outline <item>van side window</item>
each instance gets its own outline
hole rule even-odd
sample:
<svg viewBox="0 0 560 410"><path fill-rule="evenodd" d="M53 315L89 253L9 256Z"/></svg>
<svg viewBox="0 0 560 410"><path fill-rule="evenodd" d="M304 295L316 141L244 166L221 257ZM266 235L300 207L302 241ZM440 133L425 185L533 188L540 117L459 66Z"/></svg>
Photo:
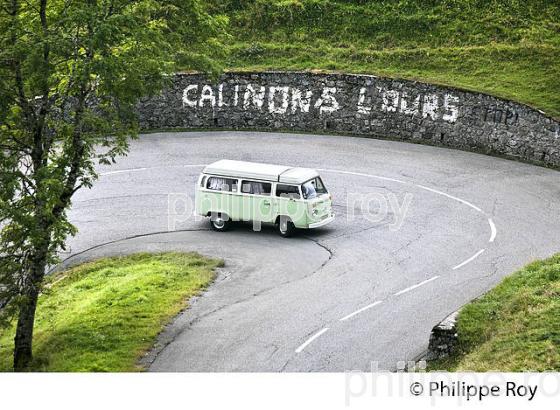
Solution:
<svg viewBox="0 0 560 410"><path fill-rule="evenodd" d="M241 186L241 192L243 193L259 195L271 195L271 183L262 182L258 181L249 181L243 180Z"/></svg>
<svg viewBox="0 0 560 410"><path fill-rule="evenodd" d="M276 196L281 197L285 197L295 199L299 199L300 195L299 190L297 186L289 185L277 184L276 191Z"/></svg>
<svg viewBox="0 0 560 410"><path fill-rule="evenodd" d="M207 189L211 190L227 192L237 192L237 180L233 179L218 177L209 177L207 180L207 186L206 184Z"/></svg>

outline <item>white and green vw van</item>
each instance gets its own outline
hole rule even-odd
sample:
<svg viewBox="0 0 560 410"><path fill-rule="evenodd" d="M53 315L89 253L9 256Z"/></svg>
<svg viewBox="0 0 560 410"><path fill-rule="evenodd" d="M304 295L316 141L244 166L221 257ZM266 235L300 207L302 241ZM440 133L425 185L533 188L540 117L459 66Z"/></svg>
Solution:
<svg viewBox="0 0 560 410"><path fill-rule="evenodd" d="M335 220L332 208L332 198L317 171L311 169L229 160L220 160L205 167L197 182L195 213L210 218L211 225L214 230L221 231L227 230L232 221L252 221L258 227L263 223L275 224L283 237L292 236L296 228L309 229L323 226Z"/></svg>

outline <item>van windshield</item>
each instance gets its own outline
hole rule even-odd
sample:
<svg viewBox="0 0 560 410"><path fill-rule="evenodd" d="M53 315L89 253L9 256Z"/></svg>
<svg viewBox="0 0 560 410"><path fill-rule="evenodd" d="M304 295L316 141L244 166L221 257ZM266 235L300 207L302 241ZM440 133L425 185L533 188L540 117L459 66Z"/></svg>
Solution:
<svg viewBox="0 0 560 410"><path fill-rule="evenodd" d="M312 199L321 195L329 193L328 192L323 183L320 177L317 177L309 181L308 181L302 185L302 192L304 199Z"/></svg>

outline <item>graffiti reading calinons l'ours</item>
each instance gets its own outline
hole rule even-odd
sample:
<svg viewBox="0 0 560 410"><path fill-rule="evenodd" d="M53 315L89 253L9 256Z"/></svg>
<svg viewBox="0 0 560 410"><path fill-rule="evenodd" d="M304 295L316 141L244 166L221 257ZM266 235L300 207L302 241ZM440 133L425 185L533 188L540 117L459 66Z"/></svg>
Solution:
<svg viewBox="0 0 560 410"><path fill-rule="evenodd" d="M269 86L253 84L230 84L222 83L216 86L205 84L191 84L184 88L182 96L182 103L184 108L197 109L209 108L216 109L223 109L227 107L237 108L246 111L252 110L265 111L271 114L280 115L316 112L320 115L327 115L338 111L341 107L342 98L337 87L323 87L316 90L305 89L284 85ZM356 114L367 115L377 111L398 113L454 123L459 115L459 97L449 94L428 94L409 95L404 91L388 89L381 87L362 87L358 96L350 97L356 106Z"/></svg>

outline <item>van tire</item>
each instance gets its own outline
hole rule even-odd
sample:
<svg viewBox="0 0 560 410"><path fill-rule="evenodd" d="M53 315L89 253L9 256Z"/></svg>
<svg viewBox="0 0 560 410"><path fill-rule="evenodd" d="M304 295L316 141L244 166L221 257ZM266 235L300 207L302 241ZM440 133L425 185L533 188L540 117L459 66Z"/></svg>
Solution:
<svg viewBox="0 0 560 410"><path fill-rule="evenodd" d="M230 228L231 225L231 221L228 216L224 214L219 213L217 214L212 214L210 217L210 223L213 230L221 232L226 231Z"/></svg>
<svg viewBox="0 0 560 410"><path fill-rule="evenodd" d="M291 237L295 233L296 229L293 223L289 218L280 216L278 219L277 225L278 227L278 231L281 236L287 238L287 237Z"/></svg>

